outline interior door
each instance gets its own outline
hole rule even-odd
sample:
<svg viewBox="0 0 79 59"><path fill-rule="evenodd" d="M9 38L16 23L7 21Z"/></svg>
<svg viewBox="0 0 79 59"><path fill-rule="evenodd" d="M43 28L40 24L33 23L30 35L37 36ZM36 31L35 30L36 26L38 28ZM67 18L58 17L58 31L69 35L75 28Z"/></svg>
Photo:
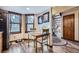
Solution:
<svg viewBox="0 0 79 59"><path fill-rule="evenodd" d="M74 20L74 14L69 15L63 16L63 38L66 39L70 40L74 40L74 22L75 18Z"/></svg>

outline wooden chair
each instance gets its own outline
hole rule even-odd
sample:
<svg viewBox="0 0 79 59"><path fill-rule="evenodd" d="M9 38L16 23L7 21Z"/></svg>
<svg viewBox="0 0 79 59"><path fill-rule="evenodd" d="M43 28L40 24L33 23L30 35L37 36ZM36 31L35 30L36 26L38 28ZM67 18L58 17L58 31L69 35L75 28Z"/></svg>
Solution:
<svg viewBox="0 0 79 59"><path fill-rule="evenodd" d="M48 35L45 36L43 36L42 39L42 44L43 42L42 46L42 50L44 50L44 46L46 45L48 50L48 45L47 47L48 43ZM43 29L42 35L43 34L48 34L49 33L49 29Z"/></svg>
<svg viewBox="0 0 79 59"><path fill-rule="evenodd" d="M42 34L40 40L38 38L37 42L40 44L40 48L37 44L38 48L37 46L37 51L42 51L43 54L43 51L44 45L48 45L48 36L50 35L45 35L49 33L49 29L43 29ZM38 42L38 40L39 40L39 41ZM47 49L48 49L48 48L47 47Z"/></svg>

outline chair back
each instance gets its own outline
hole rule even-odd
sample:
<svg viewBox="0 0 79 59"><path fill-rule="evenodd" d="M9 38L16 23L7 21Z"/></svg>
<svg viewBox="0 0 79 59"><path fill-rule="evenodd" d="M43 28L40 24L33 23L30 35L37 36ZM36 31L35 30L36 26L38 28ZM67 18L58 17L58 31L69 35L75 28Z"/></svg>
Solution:
<svg viewBox="0 0 79 59"><path fill-rule="evenodd" d="M43 29L43 34L49 33L49 29Z"/></svg>

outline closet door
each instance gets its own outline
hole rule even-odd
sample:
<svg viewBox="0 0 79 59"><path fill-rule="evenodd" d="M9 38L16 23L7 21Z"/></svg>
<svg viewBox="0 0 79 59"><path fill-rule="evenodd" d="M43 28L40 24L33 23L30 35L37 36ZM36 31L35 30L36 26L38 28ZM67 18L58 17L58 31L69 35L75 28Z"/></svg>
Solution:
<svg viewBox="0 0 79 59"><path fill-rule="evenodd" d="M74 20L74 14L69 15L63 16L63 38L66 39L70 40L74 40L74 25L75 21L74 23L75 18Z"/></svg>

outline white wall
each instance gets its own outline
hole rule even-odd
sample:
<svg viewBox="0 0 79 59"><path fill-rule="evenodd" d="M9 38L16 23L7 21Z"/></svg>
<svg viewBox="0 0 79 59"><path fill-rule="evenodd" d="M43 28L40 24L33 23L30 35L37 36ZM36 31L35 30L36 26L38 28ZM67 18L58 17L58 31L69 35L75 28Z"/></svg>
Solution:
<svg viewBox="0 0 79 59"><path fill-rule="evenodd" d="M53 20L54 24L53 27L54 25L53 31L58 38L61 38L62 36L62 30L61 32L62 28L62 16L58 15L57 15L53 17L54 21Z"/></svg>
<svg viewBox="0 0 79 59"><path fill-rule="evenodd" d="M60 14L58 13L63 12L70 9L76 7L74 6L55 6L54 8L53 6L52 13L53 14Z"/></svg>
<svg viewBox="0 0 79 59"><path fill-rule="evenodd" d="M51 46L52 44L52 16L51 7L50 9L45 11L40 14L37 15L39 16L47 12L49 12L49 22L48 22L41 24L38 25L38 32L42 33L42 30L44 26L47 28L49 28L50 35L50 39L49 42ZM38 22L37 21L37 23L38 23Z"/></svg>

